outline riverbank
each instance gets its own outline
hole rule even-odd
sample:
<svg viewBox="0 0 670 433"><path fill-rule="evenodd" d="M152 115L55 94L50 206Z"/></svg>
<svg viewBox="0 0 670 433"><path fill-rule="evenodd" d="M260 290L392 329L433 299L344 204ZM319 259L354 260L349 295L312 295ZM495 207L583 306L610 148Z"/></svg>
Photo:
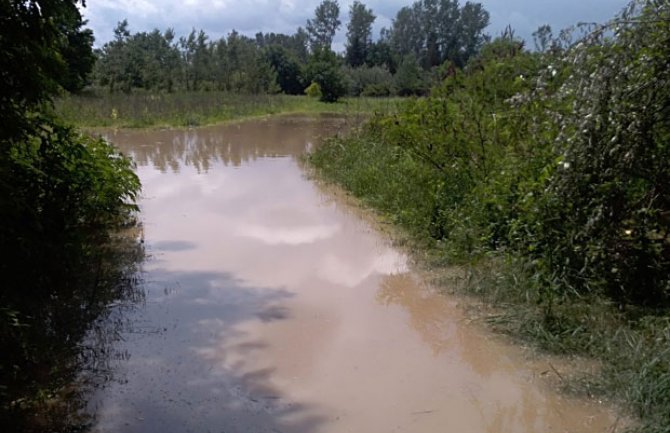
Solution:
<svg viewBox="0 0 670 433"><path fill-rule="evenodd" d="M577 357L597 367L589 371L578 371L571 375L558 373L561 387L568 393L613 402L622 408L621 417L636 419L634 431L656 433L670 431L670 316L663 308L628 305L623 306L600 294L562 295L546 292L553 288L527 259L509 250L490 251L456 255L444 241L435 239L423 225L425 212L420 207L432 204L430 180L415 169L416 162L400 148L383 141L374 139L365 130L351 137L331 140L308 157L308 162L315 170L316 178L344 187L361 205L371 209L384 224L397 243L410 253L420 269L430 276L430 282L446 292L474 297L475 304L483 302L484 307L472 314L496 332L503 333L521 344L533 346L543 353L570 358ZM463 271L454 274L455 265ZM467 224L470 217L466 216L462 223Z"/></svg>
<svg viewBox="0 0 670 433"><path fill-rule="evenodd" d="M189 92L167 93L134 92L129 94L101 92L85 93L81 95L67 95L55 100L55 110L65 120L80 127L151 128L205 126L224 122L278 114L366 114L395 112L402 103L403 98L346 98L336 103L324 103L306 96L280 95L243 95L220 92Z"/></svg>
<svg viewBox="0 0 670 433"><path fill-rule="evenodd" d="M634 432L670 433L670 189L670 163L668 100L667 58L668 10L646 2L643 9L632 8L608 25L618 29L612 39L602 38L602 32L595 32L578 44L543 53L523 51L513 38L499 38L470 65L431 90L431 96L408 103L396 116L376 116L358 134L329 141L308 157L320 176L345 188L404 234L404 240L420 262L445 289L475 295L493 308L484 310L481 318L496 330L552 354L584 357L600 367L592 373L564 379L568 391L619 402L637 421ZM464 275L455 279L449 270L455 265L464 269Z"/></svg>

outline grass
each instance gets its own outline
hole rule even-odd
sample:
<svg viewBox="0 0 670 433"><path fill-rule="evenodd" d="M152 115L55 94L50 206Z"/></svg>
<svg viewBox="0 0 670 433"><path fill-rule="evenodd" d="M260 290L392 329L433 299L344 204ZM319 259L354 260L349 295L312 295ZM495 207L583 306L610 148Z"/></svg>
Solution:
<svg viewBox="0 0 670 433"><path fill-rule="evenodd" d="M470 269L468 283L463 285L464 291L484 299L490 304L496 306L496 312L485 319L493 329L531 343L542 350L553 354L581 356L598 362L601 367L598 374L580 375L570 378L564 384L567 391L616 401L637 421L629 431L649 433L670 433L670 316L667 311L650 308L621 307L600 296L561 298L555 297L548 301L538 290L539 285L547 286L547 282L533 280L533 273L524 261L508 256L500 256L482 261Z"/></svg>
<svg viewBox="0 0 670 433"><path fill-rule="evenodd" d="M401 98L346 98L337 103L329 104L304 96L280 95L243 95L218 92L159 93L135 92L130 94L116 93L112 94L102 91L91 91L81 95L66 95L55 101L56 112L66 121L81 127L110 127L133 128L162 127L187 127L200 126L267 115L295 113L336 113L349 114L383 112L389 112L395 110L401 102Z"/></svg>
<svg viewBox="0 0 670 433"><path fill-rule="evenodd" d="M507 251L491 252L460 257L446 253L448 246L431 238L422 227L431 224L424 207L431 208L431 196L426 192L432 185L415 159L363 134L345 139L333 140L318 148L307 160L316 168L317 176L343 187L367 206L375 210L383 220L394 223L400 239L435 282L447 291L474 296L490 307L478 313L495 330L532 345L544 352L584 358L600 366L595 372L583 373L577 372L562 383L568 392L614 401L622 407L622 413L637 421L630 427L630 431L650 433L670 433L670 312L660 309L618 305L603 297L567 295L549 289L559 283L537 273L531 264ZM463 275L454 278L454 263L464 269Z"/></svg>

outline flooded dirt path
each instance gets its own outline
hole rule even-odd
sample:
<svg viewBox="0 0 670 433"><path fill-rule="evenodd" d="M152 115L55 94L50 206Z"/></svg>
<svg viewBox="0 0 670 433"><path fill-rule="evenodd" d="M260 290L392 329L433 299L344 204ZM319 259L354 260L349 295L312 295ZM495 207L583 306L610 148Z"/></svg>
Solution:
<svg viewBox="0 0 670 433"><path fill-rule="evenodd" d="M94 431L109 432L327 433L538 432L614 432L615 415L596 404L568 400L554 393L536 377L539 371L526 365L523 354L467 323L455 300L435 293L409 271L406 258L357 216L305 178L297 157L323 137L347 128L344 120L333 118L280 117L188 131L131 131L111 133L107 137L136 159L145 194L141 204L147 250L151 256L145 267L146 304L127 314L130 325L117 344L113 380L93 396L89 409L97 414Z"/></svg>

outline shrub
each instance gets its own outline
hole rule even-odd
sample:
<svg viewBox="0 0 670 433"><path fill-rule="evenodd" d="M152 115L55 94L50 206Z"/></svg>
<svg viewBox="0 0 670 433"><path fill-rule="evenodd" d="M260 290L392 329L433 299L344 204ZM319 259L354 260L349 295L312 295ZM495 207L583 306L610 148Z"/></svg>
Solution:
<svg viewBox="0 0 670 433"><path fill-rule="evenodd" d="M320 87L318 83L314 82L312 82L305 90L305 94L310 97L315 98L321 98L322 94L321 88Z"/></svg>
<svg viewBox="0 0 670 433"><path fill-rule="evenodd" d="M348 79L348 94L352 96L361 96L367 91L366 96L389 96L391 93L393 77L387 69L377 66L369 67L364 66L356 68L347 68L343 70Z"/></svg>

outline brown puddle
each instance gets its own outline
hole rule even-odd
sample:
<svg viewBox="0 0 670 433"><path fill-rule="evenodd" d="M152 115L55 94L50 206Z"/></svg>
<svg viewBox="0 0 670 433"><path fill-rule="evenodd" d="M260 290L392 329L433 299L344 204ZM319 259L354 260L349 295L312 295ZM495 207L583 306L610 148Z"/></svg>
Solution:
<svg viewBox="0 0 670 433"><path fill-rule="evenodd" d="M535 371L524 364L522 350L505 345L468 324L455 300L432 292L409 271L405 257L362 221L304 177L296 157L323 138L349 127L339 118L278 117L269 119L195 130L137 131L109 133L107 137L136 158L144 189L142 212L146 244L153 257L146 265L147 304L130 315L133 325L116 348L125 358L116 364L114 380L95 394L89 408L97 415L94 432L305 432L345 432L368 433L403 432L505 432L616 432L616 416L600 405L559 397L535 378Z"/></svg>

